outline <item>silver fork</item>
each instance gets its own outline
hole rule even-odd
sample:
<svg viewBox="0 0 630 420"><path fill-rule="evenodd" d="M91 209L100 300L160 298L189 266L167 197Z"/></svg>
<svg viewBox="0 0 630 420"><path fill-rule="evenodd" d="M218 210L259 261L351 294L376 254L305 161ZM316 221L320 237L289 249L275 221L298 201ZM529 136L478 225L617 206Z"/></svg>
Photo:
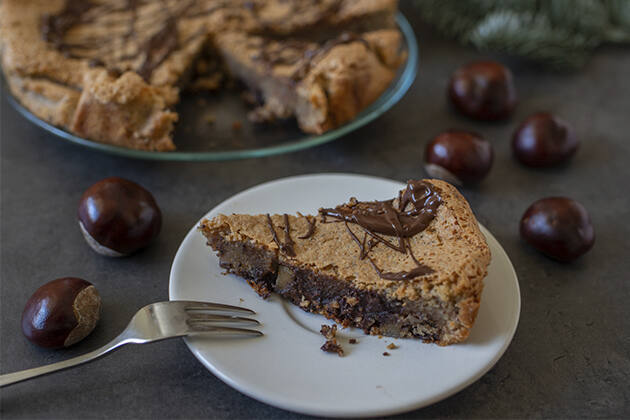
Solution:
<svg viewBox="0 0 630 420"><path fill-rule="evenodd" d="M100 348L78 357L36 368L0 375L0 387L10 385L25 380L82 364L96 359L128 343L142 344L175 337L207 335L262 336L262 332L257 330L229 327L220 324L233 323L261 325L257 320L229 314L229 313L246 314L256 314L253 310L235 306L206 302L182 301L167 301L148 305L139 310L133 317L124 331L107 344Z"/></svg>

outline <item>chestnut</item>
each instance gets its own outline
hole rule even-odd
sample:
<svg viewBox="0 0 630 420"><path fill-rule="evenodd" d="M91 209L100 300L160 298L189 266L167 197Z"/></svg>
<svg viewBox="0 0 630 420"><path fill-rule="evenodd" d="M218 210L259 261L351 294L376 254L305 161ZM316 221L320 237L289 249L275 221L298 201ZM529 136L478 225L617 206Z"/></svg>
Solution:
<svg viewBox="0 0 630 420"><path fill-rule="evenodd" d="M86 190L81 199L78 211L79 226L88 244L98 253L106 256L117 257L128 255L149 245L159 233L161 226L161 212L150 192L134 182L118 177L110 177L97 182Z"/></svg>
<svg viewBox="0 0 630 420"><path fill-rule="evenodd" d="M95 287L89 282L80 278L66 277L54 280L38 288L27 302L22 315L22 330L27 339L35 344L43 347L58 348L71 346L86 337L94 328L99 318L101 299Z"/></svg>
<svg viewBox="0 0 630 420"><path fill-rule="evenodd" d="M569 159L578 149L579 143L573 129L567 122L548 112L539 112L530 116L518 127L513 136L512 145L514 155L523 164L535 167L543 167L555 165Z"/></svg>
<svg viewBox="0 0 630 420"><path fill-rule="evenodd" d="M517 95L512 74L509 69L500 63L492 61L480 61L470 63L457 69L453 74L450 80L448 92L451 101L458 110L469 117L482 120L499 120L504 119L511 115L517 103Z"/></svg>
<svg viewBox="0 0 630 420"><path fill-rule="evenodd" d="M539 251L548 256L562 262L572 261L590 250L594 243L595 237L594 231L589 214L582 204L572 199L563 197L549 197L534 202L525 212L520 223L520 233L523 239Z"/></svg>
<svg viewBox="0 0 630 420"><path fill-rule="evenodd" d="M440 178L457 185L475 183L481 181L490 171L493 161L493 149L490 143L477 134L463 131L449 131L441 134L428 143L425 153L425 170L431 177Z"/></svg>

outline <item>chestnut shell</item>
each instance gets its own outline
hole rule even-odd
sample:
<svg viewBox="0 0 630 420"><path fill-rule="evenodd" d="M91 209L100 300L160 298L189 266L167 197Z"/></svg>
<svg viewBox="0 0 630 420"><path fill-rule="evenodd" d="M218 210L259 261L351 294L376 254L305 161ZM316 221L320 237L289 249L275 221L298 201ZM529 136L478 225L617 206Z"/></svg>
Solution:
<svg viewBox="0 0 630 420"><path fill-rule="evenodd" d="M100 299L94 288L94 294L98 299L87 309L97 312L93 314L77 314L76 311L85 310L81 305L75 305L77 298L82 291L93 286L90 282L79 278L71 277L57 279L45 284L35 291L26 303L21 320L23 334L33 343L42 347L59 348L73 344L88 335L95 326L100 308ZM84 316L83 322L81 326L77 316Z"/></svg>
<svg viewBox="0 0 630 420"><path fill-rule="evenodd" d="M584 206L572 199L564 197L549 197L534 202L525 212L520 223L520 233L523 239L539 251L548 256L562 262L569 262L579 257L591 249L595 240L595 235L590 216Z"/></svg>
<svg viewBox="0 0 630 420"><path fill-rule="evenodd" d="M448 131L440 134L427 144L425 152L425 170L430 176L443 179L456 184L468 184L477 183L487 176L492 166L494 155L492 145L478 134L462 131Z"/></svg>
<svg viewBox="0 0 630 420"><path fill-rule="evenodd" d="M548 112L539 112L530 116L518 127L513 136L512 145L514 155L523 164L534 167L545 167L555 165L565 161L572 157L579 147L579 142L572 127L567 122Z"/></svg>
<svg viewBox="0 0 630 420"><path fill-rule="evenodd" d="M147 246L156 238L160 231L162 218L160 209L151 193L136 183L119 177L110 177L97 182L86 190L81 199L78 211L78 218L83 228L90 236L98 244L121 255L127 255Z"/></svg>
<svg viewBox="0 0 630 420"><path fill-rule="evenodd" d="M461 67L454 72L450 80L448 94L453 105L462 113L473 118L483 120L501 120L510 116L517 104L517 94L511 71L500 63L493 61L480 61L470 63Z"/></svg>

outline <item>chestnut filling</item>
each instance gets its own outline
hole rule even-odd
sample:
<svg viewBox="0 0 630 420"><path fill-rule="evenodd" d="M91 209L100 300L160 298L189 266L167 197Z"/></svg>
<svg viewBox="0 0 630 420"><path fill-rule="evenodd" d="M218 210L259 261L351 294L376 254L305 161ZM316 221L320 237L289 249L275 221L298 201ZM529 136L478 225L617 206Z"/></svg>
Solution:
<svg viewBox="0 0 630 420"><path fill-rule="evenodd" d="M246 279L259 295L266 297L275 292L306 311L322 314L345 327L349 326L363 329L367 333L375 335L380 334L395 337L412 337L419 338L426 342L439 342L446 332L448 319L456 318L457 309L454 305L434 298L415 301L394 299L377 292L358 289L349 282L337 279L331 276L295 266L279 264L277 257L273 251L265 250L248 243L228 241L221 237L220 232L215 232L209 239L209 245L218 252L221 267L230 272Z"/></svg>

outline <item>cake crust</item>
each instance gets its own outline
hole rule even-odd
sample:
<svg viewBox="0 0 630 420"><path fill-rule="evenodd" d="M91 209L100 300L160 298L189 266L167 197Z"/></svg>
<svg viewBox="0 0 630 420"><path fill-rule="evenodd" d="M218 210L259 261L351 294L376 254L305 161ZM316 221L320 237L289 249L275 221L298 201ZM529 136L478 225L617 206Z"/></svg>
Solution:
<svg viewBox="0 0 630 420"><path fill-rule="evenodd" d="M219 256L222 265L229 271L246 278L261 295L265 296L274 291L306 310L322 314L345 326L359 327L371 334L414 337L444 345L460 342L468 336L478 311L483 284L490 258L490 251L468 204L454 187L439 180L424 180L439 192L442 202L435 217L425 230L408 238L408 245L413 254L398 252L387 246L377 245L370 249L368 258L361 258L361 250L355 238L362 238L361 226L350 223L333 223L320 217L273 215L269 216L278 236L288 225L293 239L293 256L282 250L275 240L264 215L221 215L201 223L200 229ZM431 268L426 274L405 280L383 278L382 273L411 272L419 263ZM260 265L238 256L247 254L252 249L264 254L268 263L261 274ZM381 236L395 245L395 236ZM314 221L314 234L303 239L312 228Z"/></svg>

